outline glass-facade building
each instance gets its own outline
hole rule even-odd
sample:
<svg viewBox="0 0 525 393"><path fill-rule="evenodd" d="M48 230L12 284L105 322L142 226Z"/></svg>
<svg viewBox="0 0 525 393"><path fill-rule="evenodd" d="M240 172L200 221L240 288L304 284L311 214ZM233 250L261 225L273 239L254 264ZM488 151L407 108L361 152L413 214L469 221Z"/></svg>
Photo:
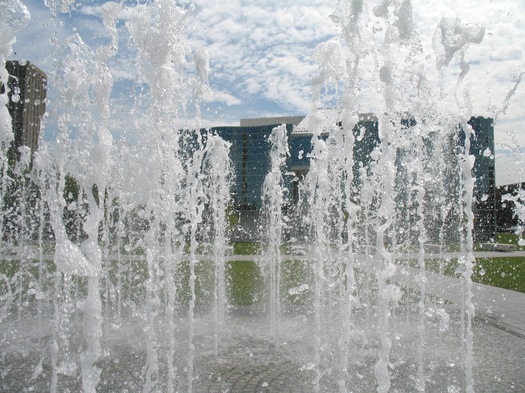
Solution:
<svg viewBox="0 0 525 393"><path fill-rule="evenodd" d="M241 212L241 226L245 227L243 236L250 239L257 238L258 219L262 206L262 192L265 178L270 169L270 148L269 137L273 129L280 124L242 127L215 127L210 130L231 143L230 156L233 168L232 200L236 210ZM425 165L429 165L428 173L436 172L435 179L442 179L440 183L430 181L426 196L425 209L429 213L426 224L431 229L428 242L457 242L459 237L457 232L458 222L462 213L456 203L459 199L457 183L458 179L458 154L463 154L464 134L459 126L457 132L449 135L450 139L442 143L443 136L438 131L425 142L426 149L436 151L436 142L440 145L438 154L443 155L440 159L444 164L438 168L431 157ZM474 131L471 141L469 154L475 156L475 162L472 172L475 182L473 211L475 215L474 226L475 241L480 242L493 241L496 232L494 137L493 122L491 118L473 117L469 122ZM287 124L289 156L286 163L286 203L284 209L294 206L299 200L299 184L310 169L310 155L312 151L312 135L307 129L299 130L292 124ZM380 146L380 137L378 119L372 114L363 114L353 130L354 138L353 161L353 190L358 198L363 174L370 174L373 166L373 151ZM396 154L396 214L407 219L406 241L415 241L410 239L410 217L411 211L410 174L405 167L413 152L399 148ZM402 128L408 132L417 124L412 118L401 119ZM454 211L449 212L447 217L441 217L443 210L440 205L444 203L449 203ZM330 134L328 130L319 136L326 140ZM448 231L444 237L436 228ZM438 223L439 219L447 224ZM337 121L332 127L337 127Z"/></svg>
<svg viewBox="0 0 525 393"><path fill-rule="evenodd" d="M272 131L277 125L267 125L265 126L243 127L214 127L210 131L218 135L225 140L231 143L230 154L234 173L233 186L231 191L234 205L239 210L255 211L260 209L262 205L262 191L265 178L270 169L270 145L268 139ZM292 130L293 125L289 124L287 127L289 134Z"/></svg>
<svg viewBox="0 0 525 393"><path fill-rule="evenodd" d="M472 117L468 123L474 129L474 134L470 139L470 154L474 156L475 160L472 173L476 180L474 186L474 200L473 209L475 218L474 223L474 228L475 240L480 243L483 242L494 242L495 238L497 222L496 219L496 198L495 175L495 161L494 128L493 119L481 117ZM460 133L460 144L464 143L464 133Z"/></svg>
<svg viewBox="0 0 525 393"><path fill-rule="evenodd" d="M262 207L263 187L266 176L269 172L271 165L269 137L273 129L280 124L272 125L231 127L214 127L209 130L231 143L230 152L230 158L232 163L233 175L231 193L233 206L239 214L239 223L231 235L237 240L256 240L260 239L259 228L260 213ZM288 135L293 129L293 124L287 124Z"/></svg>

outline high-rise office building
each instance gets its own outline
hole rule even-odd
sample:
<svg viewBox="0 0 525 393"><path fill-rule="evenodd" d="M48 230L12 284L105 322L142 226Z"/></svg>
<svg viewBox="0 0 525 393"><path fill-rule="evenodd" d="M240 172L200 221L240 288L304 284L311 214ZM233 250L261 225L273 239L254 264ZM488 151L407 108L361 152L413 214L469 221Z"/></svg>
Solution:
<svg viewBox="0 0 525 393"><path fill-rule="evenodd" d="M36 229L41 221L40 210L36 208L38 190L29 178L20 174L19 169L27 170L25 164L29 163L38 147L41 123L45 110L46 88L47 81L46 74L30 62L14 61L8 61L4 64L8 74L7 81L0 81L0 92L8 96L7 108L10 115L13 135L9 145L3 145L1 149L7 149L8 164L6 167L8 175L13 181L3 182L1 191L2 203L2 218L0 225L3 235L3 239L7 241L15 240L22 241L37 233ZM22 156L21 146L26 146L26 153L29 149L31 154ZM24 157L23 166L19 167L15 163ZM3 144L9 140L3 140Z"/></svg>
<svg viewBox="0 0 525 393"><path fill-rule="evenodd" d="M493 119L481 117L472 117L468 123L476 133L470 139L470 154L475 157L474 165L472 171L473 177L476 179L474 187L474 200L473 209L475 217L474 226L474 232L476 241L480 243L485 242L494 242L497 224L496 219L496 198L495 175L495 159L494 128Z"/></svg>
<svg viewBox="0 0 525 393"><path fill-rule="evenodd" d="M19 146L28 146L33 154L38 148L38 142L42 118L45 112L45 108L47 77L45 73L29 61L7 61L5 67L9 74L9 78L7 82L9 102L8 109L12 119L14 138L14 144L15 152L19 155Z"/></svg>
<svg viewBox="0 0 525 393"><path fill-rule="evenodd" d="M250 240L258 238L258 225L263 202L263 184L271 166L270 151L271 147L268 139L274 127L280 126L279 122L267 125L232 127L213 127L210 132L215 133L225 140L231 143L230 152L230 158L232 162L233 174L231 194L233 205L240 215L240 225L234 236L244 240ZM293 125L288 123L287 128L290 135Z"/></svg>
<svg viewBox="0 0 525 393"><path fill-rule="evenodd" d="M309 114L294 129L289 138L289 144L290 156L287 162L289 170L295 174L297 179L301 179L305 176L309 169L310 161L309 157L312 147L312 136L311 123L313 115L317 115L322 121L317 126L321 133L320 137L326 140L330 132L342 126L341 120L342 108L322 108L317 111ZM353 148L353 176L354 188L359 187L360 179L359 173L362 168L369 171L372 152L379 144L378 118L373 114L369 113L364 113L359 115L359 121L352 130L355 141ZM298 182L294 182L291 186L293 198L298 199Z"/></svg>
<svg viewBox="0 0 525 393"><path fill-rule="evenodd" d="M424 163L429 179L425 179L426 185L425 206L428 241L454 243L459 241L459 222L462 218L463 212L458 210L460 173L459 162L464 152L465 134L459 125L456 129L445 132L436 129L425 137L419 151L425 154ZM495 240L496 226L495 187L494 132L492 118L472 117L468 122L474 132L470 137L470 150L466 153L475 157L471 175L475 180L472 209L474 214L474 235L476 243L491 242ZM308 172L310 163L308 157L312 147L311 141L310 119L315 114L320 137L326 139L330 132L341 127L342 108L323 108L309 115L296 127L289 140L291 156L289 170L295 172L300 179ZM354 137L353 158L353 190L359 190L361 186L361 173L370 171L373 160L372 153L380 144L378 121L374 114L360 114L358 122L353 130ZM396 151L395 164L396 169L395 182L396 197L395 204L396 215L404 217L407 224L406 230L400 231L407 241L417 241L411 227L413 202L410 195L412 189L410 167L414 160L415 146L400 144ZM418 123L411 116L403 115L396 127L409 134ZM291 193L296 197L296 185Z"/></svg>
<svg viewBox="0 0 525 393"><path fill-rule="evenodd" d="M465 134L459 126L451 130L441 130L439 125L420 140L422 145L417 147L409 143L396 143L395 159L394 214L399 218L397 226L407 226L397 231L395 241L401 243L413 243L418 241L418 232L414 230L413 222L418 219L414 194L420 185L414 183L414 176L425 183L424 207L427 242L455 244L460 240L459 225L464 213L458 204L460 199L460 162L464 153ZM257 119L250 127L246 121L239 127L216 127L211 130L231 143L230 156L233 166L232 203L241 215L239 236L248 239L256 239L263 206L262 191L265 178L270 169L270 143L268 138L274 128L287 119L278 118L273 125L271 120ZM330 138L330 134L342 129L341 118L342 108L326 108L306 116L299 124L287 123L289 156L286 162L285 175L285 204L282 209L289 209L298 221L289 227L301 230L301 212L294 210L300 199L300 184L311 168L312 138L311 121L316 123L320 138L336 149L338 138ZM496 229L494 166L494 132L492 118L474 117L468 121L474 132L471 136L469 155L476 157L471 176L476 179L474 190L474 236L477 243L493 241ZM381 142L378 119L373 113L360 114L353 131L352 171L350 192L355 203L374 203L363 199L370 198L370 189L366 197L362 195L363 187L374 188L373 179L380 155ZM399 138L404 139L412 132L418 132L416 119L404 114L395 126L400 131ZM415 174L413 164L417 161L424 166L425 176ZM367 229L362 231L372 235L374 229Z"/></svg>

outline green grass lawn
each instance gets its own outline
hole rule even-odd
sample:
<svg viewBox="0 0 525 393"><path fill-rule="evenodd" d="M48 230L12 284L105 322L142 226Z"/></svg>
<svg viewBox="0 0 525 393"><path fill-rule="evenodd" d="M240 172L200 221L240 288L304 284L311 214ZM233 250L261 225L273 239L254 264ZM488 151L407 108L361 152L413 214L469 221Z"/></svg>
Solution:
<svg viewBox="0 0 525 393"><path fill-rule="evenodd" d="M256 262L252 261L231 261L227 263L226 271L227 291L229 300L231 305L248 305L259 304L264 301L264 280L260 269Z"/></svg>
<svg viewBox="0 0 525 393"><path fill-rule="evenodd" d="M268 295L264 267L253 261L228 261L225 268L228 300L233 305L247 305L264 303ZM501 252L501 257L477 258L474 268L472 279L476 282L525 293L525 257L511 257ZM19 293L27 293L27 299L33 298L32 291L39 279L39 271L47 277L42 283L47 287L53 285L51 280L56 270L53 261L46 261L41 265L35 259L22 262L18 260L10 261L0 261L0 295L6 294L8 284ZM145 300L145 285L148 275L146 261L137 259L126 261L125 256L120 264L115 261L106 262L106 269L101 281L117 288L117 281L121 282L118 286L123 297L138 303ZM314 278L311 264L298 260L284 260L281 265L281 300L291 304L302 304L310 301ZM214 273L213 261L198 261L195 267L196 279L195 284L196 304L209 304L213 301ZM189 266L187 261L177 264L174 272L177 297L177 301L182 304L187 304L190 298L189 283ZM459 277L463 271L457 260L426 259L426 269L437 273ZM261 253L262 247L258 242L233 243L233 254L238 255L255 255ZM498 238L499 242L517 242L516 236L506 234ZM77 291L83 293L86 287L85 278L77 278ZM417 267L417 261L402 261L413 267Z"/></svg>
<svg viewBox="0 0 525 393"><path fill-rule="evenodd" d="M477 258L472 278L476 282L525 293L525 258L521 257L500 257L496 258Z"/></svg>
<svg viewBox="0 0 525 393"><path fill-rule="evenodd" d="M262 249L262 244L257 242L236 242L232 244L233 248L233 254L236 255L256 255L260 253Z"/></svg>
<svg viewBox="0 0 525 393"><path fill-rule="evenodd" d="M475 282L521 292L525 293L525 257L507 257L502 252L502 257L490 258L477 258L473 271L472 280ZM456 277L461 277L462 271L457 259L452 259L448 261L433 259L426 260L426 269L433 272ZM410 266L417 267L416 261L408 262Z"/></svg>
<svg viewBox="0 0 525 393"><path fill-rule="evenodd" d="M518 247L518 250L525 250L525 246L521 245L521 247L518 243L518 237L516 234L510 233L498 233L496 236L496 241L497 243L506 244L514 244L518 245Z"/></svg>
<svg viewBox="0 0 525 393"><path fill-rule="evenodd" d="M473 276L473 281L480 283L517 291L525 293L525 257L506 257L502 253L502 257L492 258L477 258ZM516 244L519 250L525 250L525 246L518 245L519 238L516 234L502 233L496 234L496 242L503 244Z"/></svg>

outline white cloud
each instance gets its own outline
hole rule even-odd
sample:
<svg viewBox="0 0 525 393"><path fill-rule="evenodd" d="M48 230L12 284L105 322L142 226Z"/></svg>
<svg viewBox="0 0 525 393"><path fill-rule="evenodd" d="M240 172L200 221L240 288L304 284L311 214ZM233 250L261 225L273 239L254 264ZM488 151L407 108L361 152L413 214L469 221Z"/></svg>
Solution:
<svg viewBox="0 0 525 393"><path fill-rule="evenodd" d="M207 45L211 60L212 76L220 77L236 84L240 95L259 95L277 103L292 111L305 110L304 102L309 99L307 95L298 100L297 94L303 94L305 86L309 85L309 76L316 68L307 56L314 46L322 39L334 34L336 30L328 18L332 8L319 3L314 6L310 4L302 5L277 3L268 1L256 2L247 2L241 7L225 6L221 3L210 1L197 2L196 24L206 28L190 31L196 44Z"/></svg>
<svg viewBox="0 0 525 393"><path fill-rule="evenodd" d="M229 93L221 91L210 91L205 94L202 98L204 102L223 102L227 105L230 106L239 105L241 104L241 100Z"/></svg>
<svg viewBox="0 0 525 393"><path fill-rule="evenodd" d="M339 34L339 28L329 18L336 9L338 0L195 0L195 10L187 21L186 37L193 51L205 46L210 56L210 85L215 94L206 96L206 110L202 112L210 121L233 122L234 118L307 113L310 107L310 84L319 67L311 55L315 46ZM525 3L521 0L412 0L414 24L424 51L420 64L429 80L429 92L438 100L441 86L447 97L438 103L441 110L458 111L454 97L459 69L458 58L453 59L449 67L440 72L436 71L432 40L436 27L443 16L459 17L464 24L482 24L487 28L482 43L470 45L464 57L471 67L461 86L460 94L465 87L470 90L474 114L489 115L503 106L506 95L514 87L513 74L525 70L525 19ZM86 5L74 3L70 14L59 13L56 26L51 22L50 13L41 0L22 0L30 10L33 19L28 26L18 34L15 49L18 57L31 60L45 70L51 70L53 65L53 48L49 41L56 30L56 38L61 42L76 31L92 48L108 42L109 36L102 24L100 8L104 1L92 0ZM119 14L119 54L110 63L115 80L129 80L137 84L141 81L135 48L131 42L125 23L138 2L126 0ZM520 145L525 146L524 114L521 104L525 99L525 86L520 84L505 114L499 118L496 127L496 143L512 143L507 131L512 131ZM377 89L377 65L368 58L358 72L367 88ZM382 24L372 14L373 8L382 0L368 0L366 11L371 16L371 27L378 27ZM377 102L365 96L359 103L361 110L373 110Z"/></svg>
<svg viewBox="0 0 525 393"><path fill-rule="evenodd" d="M512 150L505 150L497 151L495 156L496 164L496 185L498 186L516 183L521 183L525 182L525 172L524 168L525 162L525 149L514 149Z"/></svg>

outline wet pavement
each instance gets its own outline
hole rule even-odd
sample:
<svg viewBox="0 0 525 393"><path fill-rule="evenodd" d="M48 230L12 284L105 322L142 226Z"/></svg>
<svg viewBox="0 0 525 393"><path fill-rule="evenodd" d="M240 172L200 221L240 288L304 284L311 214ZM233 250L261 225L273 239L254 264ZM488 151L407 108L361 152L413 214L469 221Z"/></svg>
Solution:
<svg viewBox="0 0 525 393"><path fill-rule="evenodd" d="M312 315L308 311L288 313L283 317L282 334L277 344L269 335L266 316L249 311L240 314L233 312L227 315L226 329L216 356L213 352L212 335L208 320L196 318L193 359L188 362L188 344L184 339L186 333L180 334L171 372L165 359L170 356L162 336L156 342L157 370L148 369L148 344L145 339L147 323L139 318L112 325L107 323L102 355L96 365L101 372L96 392L166 392L170 391L203 393L288 392L337 392L341 383L351 392L376 392L377 382L374 374L379 338L373 324L359 323L359 318L365 319L366 310L356 310L352 336L349 346L350 359L343 383L334 367L315 367L313 357ZM392 392L416 391L418 387L428 392L466 392L464 321L461 310L465 303L462 280L426 272L426 294L444 300L427 309L425 325L418 328L425 330L425 339L417 341L418 331L412 327L417 316L409 308L397 307L391 316L389 337L392 341L389 367ZM476 314L472 327L474 361L472 365L475 392L525 392L525 294L474 283L472 291ZM51 320L14 316L2 323L0 338L0 392L82 392L81 353L81 319L77 319L78 329L74 326L69 333L72 344L69 362L56 374L50 348L53 342ZM419 289L418 273L410 267L400 267L391 280L406 288ZM318 360L328 366L334 355L326 351ZM188 367L193 367L190 383Z"/></svg>
<svg viewBox="0 0 525 393"><path fill-rule="evenodd" d="M336 370L326 368L320 377L312 362L311 343L304 342L300 331L295 339L294 330L300 317L293 316L280 345L276 346L269 337L263 337L260 328L264 321L258 317L236 316L228 320L231 331L221 345L217 358L210 351L210 337L201 332L195 336L196 349L193 365L192 389L188 388L186 342L179 343L183 357L175 353L174 391L203 393L286 392L334 392L339 390ZM406 317L401 311L392 317L392 349L390 354L391 392L417 391L418 379L423 374L425 392L464 392L466 384L461 332L455 324L460 323L451 309L450 314L453 318L450 328L443 331L434 328L439 324L431 319L426 327L428 334L423 347L424 370L419 372L417 364L417 343L412 332L405 330ZM525 374L522 369L525 356L525 339L500 329L485 321L476 318L473 326L474 340L474 354L473 375L475 392L525 392ZM166 351L162 344L157 347L158 369L147 384L147 346L139 336L130 341L129 333L104 344L105 352L96 365L102 370L96 392L168 392ZM52 360L48 350L51 337L29 336L23 345L9 346L3 339L0 360L0 392L51 392L53 384ZM360 340L356 338L350 350L356 352L349 364L345 385L351 392L370 392L376 390L377 384L373 370L378 357L375 351L377 344L373 339ZM56 392L82 392L81 372L77 355L72 360L73 367L56 374ZM366 332L356 331L356 337ZM316 389L316 379L320 382Z"/></svg>

